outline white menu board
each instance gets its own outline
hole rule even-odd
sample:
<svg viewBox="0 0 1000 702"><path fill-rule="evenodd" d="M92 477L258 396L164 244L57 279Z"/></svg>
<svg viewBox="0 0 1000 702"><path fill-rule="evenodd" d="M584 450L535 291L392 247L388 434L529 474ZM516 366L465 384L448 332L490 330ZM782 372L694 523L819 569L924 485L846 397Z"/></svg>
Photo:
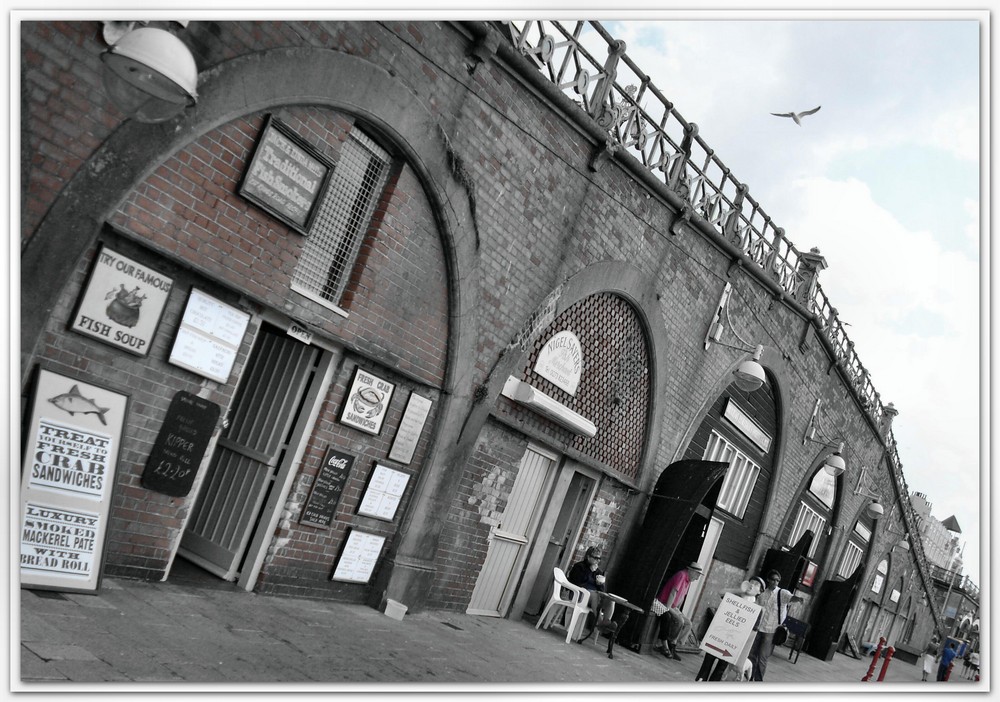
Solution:
<svg viewBox="0 0 1000 702"><path fill-rule="evenodd" d="M379 556L385 537L352 529L347 538L344 548L331 579L331 580L359 583L367 583L370 579Z"/></svg>
<svg viewBox="0 0 1000 702"><path fill-rule="evenodd" d="M432 405L432 401L416 394L411 393L388 458L403 464L407 464L411 461L418 441Z"/></svg>
<svg viewBox="0 0 1000 702"><path fill-rule="evenodd" d="M169 359L171 363L222 383L227 382L251 316L192 287Z"/></svg>
<svg viewBox="0 0 1000 702"><path fill-rule="evenodd" d="M358 509L358 514L391 521L394 517L410 476L377 463Z"/></svg>

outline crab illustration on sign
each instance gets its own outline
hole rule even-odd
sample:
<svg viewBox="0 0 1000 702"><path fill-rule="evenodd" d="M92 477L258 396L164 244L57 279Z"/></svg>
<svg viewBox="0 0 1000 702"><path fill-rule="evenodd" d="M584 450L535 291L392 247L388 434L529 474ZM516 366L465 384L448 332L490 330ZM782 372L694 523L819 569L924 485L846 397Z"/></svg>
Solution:
<svg viewBox="0 0 1000 702"><path fill-rule="evenodd" d="M69 392L63 393L48 399L55 406L73 416L77 414L95 414L103 425L107 425L104 415L110 409L99 407L92 399L84 397L80 391L78 385L74 384Z"/></svg>
<svg viewBox="0 0 1000 702"><path fill-rule="evenodd" d="M378 435L387 412L390 400L394 390L394 385L357 367L348 393L340 421L363 431Z"/></svg>

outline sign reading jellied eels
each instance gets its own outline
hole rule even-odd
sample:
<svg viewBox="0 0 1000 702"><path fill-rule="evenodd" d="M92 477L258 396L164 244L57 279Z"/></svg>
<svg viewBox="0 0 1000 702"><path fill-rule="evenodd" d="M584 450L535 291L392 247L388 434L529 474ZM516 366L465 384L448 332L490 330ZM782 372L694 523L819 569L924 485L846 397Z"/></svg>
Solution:
<svg viewBox="0 0 1000 702"><path fill-rule="evenodd" d="M299 232L306 234L331 173L333 166L316 150L276 118L270 115L264 126L253 156L245 173L239 189L240 194Z"/></svg>
<svg viewBox="0 0 1000 702"><path fill-rule="evenodd" d="M184 391L179 391L172 400L161 428L146 463L141 482L145 488L176 497L186 496L192 487L197 471L220 415L220 406L212 402Z"/></svg>

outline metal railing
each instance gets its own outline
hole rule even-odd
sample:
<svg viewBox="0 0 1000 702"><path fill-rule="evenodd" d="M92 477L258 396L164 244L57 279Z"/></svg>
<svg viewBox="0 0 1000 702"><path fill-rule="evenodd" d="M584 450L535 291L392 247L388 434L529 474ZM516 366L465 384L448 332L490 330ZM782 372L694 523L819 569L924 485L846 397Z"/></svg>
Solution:
<svg viewBox="0 0 1000 702"><path fill-rule="evenodd" d="M684 201L684 216L702 218L802 307L814 315L857 399L876 427L881 427L886 409L833 306L804 257L749 192L749 186L739 181L701 136L696 125L686 120L639 66L627 55L625 43L614 38L599 22L530 20L495 23L517 52L534 63L537 69L606 131L609 149L625 151ZM891 429L885 436L891 478L896 482L905 527L910 534L919 534L917 516L913 509ZM912 554L928 585L928 563L919 537ZM606 58L596 58L598 52L606 52Z"/></svg>

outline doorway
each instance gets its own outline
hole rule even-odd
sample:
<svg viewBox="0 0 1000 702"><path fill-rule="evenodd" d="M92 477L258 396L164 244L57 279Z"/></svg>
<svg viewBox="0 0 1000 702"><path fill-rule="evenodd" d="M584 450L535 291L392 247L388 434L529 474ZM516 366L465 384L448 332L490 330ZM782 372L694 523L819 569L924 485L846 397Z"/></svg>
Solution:
<svg viewBox="0 0 1000 702"><path fill-rule="evenodd" d="M531 546L531 535L536 531L544 496L548 493L558 456L534 444L528 446L523 456L500 523L492 529L486 559L481 569L467 610L467 614L501 617L505 616L513 597L519 575Z"/></svg>
<svg viewBox="0 0 1000 702"><path fill-rule="evenodd" d="M264 517L264 504L274 510L275 485L286 482L292 468L296 440L302 436L303 419L312 412L304 411L306 397L316 398L322 358L329 367L329 356L316 347L301 343L280 330L265 324L261 328L230 411L227 426L219 438L178 551L180 555L225 580L232 581L238 578L249 552L247 547L259 525L271 523Z"/></svg>

